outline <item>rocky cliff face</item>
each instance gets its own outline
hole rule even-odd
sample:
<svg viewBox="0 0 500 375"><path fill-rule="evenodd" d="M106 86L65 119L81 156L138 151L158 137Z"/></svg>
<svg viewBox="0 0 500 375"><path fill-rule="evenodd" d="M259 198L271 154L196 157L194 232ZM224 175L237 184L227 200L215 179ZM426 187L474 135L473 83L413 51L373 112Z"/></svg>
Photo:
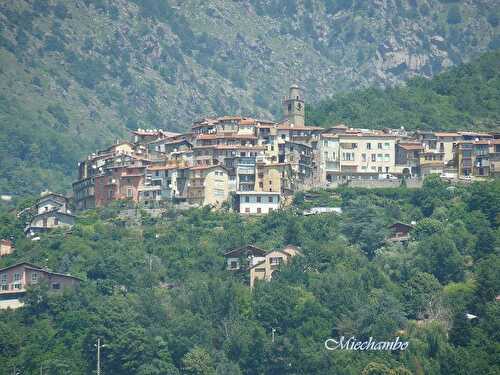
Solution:
<svg viewBox="0 0 500 375"><path fill-rule="evenodd" d="M337 92L370 85L385 86L395 85L417 75L429 77L449 66L466 61L486 50L500 46L498 19L499 0L465 1L441 0L198 0L76 0L71 2L54 0L7 0L0 3L0 114L4 122L20 121L29 128L45 131L49 130L76 140L75 153L79 155L125 133L127 128L145 127L185 130L193 120L203 116L229 113L267 117L280 117L280 98L292 81L306 88L306 98L311 103ZM28 144L28 150L21 159L33 155Z"/></svg>

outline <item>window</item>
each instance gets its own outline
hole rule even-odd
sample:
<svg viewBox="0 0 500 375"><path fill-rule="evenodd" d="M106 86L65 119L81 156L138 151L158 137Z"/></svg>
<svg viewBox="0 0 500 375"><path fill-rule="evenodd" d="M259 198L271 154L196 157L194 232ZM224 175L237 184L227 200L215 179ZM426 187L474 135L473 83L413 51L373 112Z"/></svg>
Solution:
<svg viewBox="0 0 500 375"><path fill-rule="evenodd" d="M352 143L351 146L353 149L357 148L357 143Z"/></svg>
<svg viewBox="0 0 500 375"><path fill-rule="evenodd" d="M366 162L367 158L367 156L364 152L362 155L362 161L365 162Z"/></svg>
<svg viewBox="0 0 500 375"><path fill-rule="evenodd" d="M246 207L248 208L245 208L245 213L250 213L250 208Z"/></svg>
<svg viewBox="0 0 500 375"><path fill-rule="evenodd" d="M7 274L5 273L1 275L0 279L0 283L3 284L7 284Z"/></svg>
<svg viewBox="0 0 500 375"><path fill-rule="evenodd" d="M261 198L262 197L258 196L256 198L257 203L261 203Z"/></svg>
<svg viewBox="0 0 500 375"><path fill-rule="evenodd" d="M245 196L244 199L245 197L245 203L249 203L250 201L249 196Z"/></svg>
<svg viewBox="0 0 500 375"><path fill-rule="evenodd" d="M230 269L238 269L239 267L238 261L236 260L232 260L230 263Z"/></svg>
<svg viewBox="0 0 500 375"><path fill-rule="evenodd" d="M59 290L60 288L60 284L58 283L53 283L52 285L52 289Z"/></svg>
<svg viewBox="0 0 500 375"><path fill-rule="evenodd" d="M377 154L377 161L383 161L383 155L381 154Z"/></svg>
<svg viewBox="0 0 500 375"><path fill-rule="evenodd" d="M354 158L354 153L346 152L341 153L343 154L343 160L346 161L352 161L356 160Z"/></svg>
<svg viewBox="0 0 500 375"><path fill-rule="evenodd" d="M21 274L19 272L15 272L17 273L14 273L13 281L16 282L16 281L20 281L21 279Z"/></svg>
<svg viewBox="0 0 500 375"><path fill-rule="evenodd" d="M278 265L282 264L283 260L283 258L279 257L272 257L269 259L270 265Z"/></svg>
<svg viewBox="0 0 500 375"><path fill-rule="evenodd" d="M366 144L367 150L371 150L371 143L368 143Z"/></svg>
<svg viewBox="0 0 500 375"><path fill-rule="evenodd" d="M268 197L268 202L271 203L273 203L273 197L271 196Z"/></svg>
<svg viewBox="0 0 500 375"><path fill-rule="evenodd" d="M367 166L362 166L362 170L366 171L367 170Z"/></svg>
<svg viewBox="0 0 500 375"><path fill-rule="evenodd" d="M378 172L381 173L382 173L382 167L378 167Z"/></svg>
<svg viewBox="0 0 500 375"><path fill-rule="evenodd" d="M260 207L257 208L257 213L260 213L258 214L262 213L262 211Z"/></svg>
<svg viewBox="0 0 500 375"><path fill-rule="evenodd" d="M384 145L384 149L389 149L390 147L390 143L389 142L385 142Z"/></svg>
<svg viewBox="0 0 500 375"><path fill-rule="evenodd" d="M47 218L43 218L43 222L42 226L45 227L47 227Z"/></svg>
<svg viewBox="0 0 500 375"><path fill-rule="evenodd" d="M55 226L59 225L59 220L56 216L56 218L54 218L54 225L57 225Z"/></svg>
<svg viewBox="0 0 500 375"><path fill-rule="evenodd" d="M378 149L382 149L382 143L378 143Z"/></svg>
<svg viewBox="0 0 500 375"><path fill-rule="evenodd" d="M263 182L259 182L259 188L263 189Z"/></svg>
<svg viewBox="0 0 500 375"><path fill-rule="evenodd" d="M384 160L387 162L391 161L390 160L390 155L389 154L385 154L384 156Z"/></svg>
<svg viewBox="0 0 500 375"><path fill-rule="evenodd" d="M389 167L385 167L386 173L389 173Z"/></svg>
<svg viewBox="0 0 500 375"><path fill-rule="evenodd" d="M371 154L371 161L374 162L376 161L376 155L375 154Z"/></svg>
<svg viewBox="0 0 500 375"><path fill-rule="evenodd" d="M33 272L32 274L31 272L31 283L37 283L38 281L38 274L37 272Z"/></svg>
<svg viewBox="0 0 500 375"><path fill-rule="evenodd" d="M273 211L273 208L269 208L268 213L269 211L269 213Z"/></svg>
<svg viewBox="0 0 500 375"><path fill-rule="evenodd" d="M133 192L132 188L128 188L127 191L127 197L129 197L129 198L133 197Z"/></svg>

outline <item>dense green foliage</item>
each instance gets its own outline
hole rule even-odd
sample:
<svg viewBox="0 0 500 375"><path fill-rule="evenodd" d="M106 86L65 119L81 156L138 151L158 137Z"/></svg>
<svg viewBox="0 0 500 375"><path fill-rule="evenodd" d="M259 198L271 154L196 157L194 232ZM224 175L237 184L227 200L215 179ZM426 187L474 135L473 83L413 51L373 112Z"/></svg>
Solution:
<svg viewBox="0 0 500 375"><path fill-rule="evenodd" d="M101 351L104 374L372 374L495 374L499 372L500 304L495 300L500 282L500 182L479 183L452 188L437 178L428 178L421 190L399 189L348 189L326 190L306 196L297 196L293 207L261 217L245 218L226 212L214 212L207 208L169 213L166 217L155 219L140 211L143 226L126 226L118 216L119 204L81 215L71 233L54 231L34 242L24 239L21 230L22 225L13 212L2 211L0 217L0 237L15 236L17 250L14 254L1 260L0 267L26 259L85 279L80 289L60 296L48 294L43 286L30 290L23 309L0 312L0 362L6 371L16 366L25 373L38 373L41 365L49 374L88 374L95 368L95 339L100 336L107 346ZM300 246L304 255L293 259L272 282L260 283L252 293L245 281L247 275L235 275L225 270L223 252L248 242L270 250L290 243ZM399 336L411 343L403 353L326 351L323 345L325 339L343 335L382 340ZM382 240L388 233L387 225L397 221L409 222L418 221L409 246L388 245ZM300 215L316 198L323 205L342 206L343 214ZM466 312L480 317L472 322L465 319ZM271 339L273 328L276 332L274 344Z"/></svg>
<svg viewBox="0 0 500 375"><path fill-rule="evenodd" d="M408 129L497 129L500 125L500 49L498 51L485 54L473 62L456 67L429 80L421 78L412 79L404 86L382 90L373 88L336 96L309 109L308 114L309 123L324 126L331 126L343 122L353 127L370 128L397 128L404 127Z"/></svg>

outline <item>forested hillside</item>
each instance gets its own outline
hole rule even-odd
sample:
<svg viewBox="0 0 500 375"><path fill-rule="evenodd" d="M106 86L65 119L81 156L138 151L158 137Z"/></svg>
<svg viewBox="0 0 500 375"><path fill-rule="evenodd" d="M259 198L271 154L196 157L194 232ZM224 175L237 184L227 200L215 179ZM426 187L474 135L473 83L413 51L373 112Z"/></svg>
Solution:
<svg viewBox="0 0 500 375"><path fill-rule="evenodd" d="M242 0L238 1L116 0L6 0L0 4L0 192L13 194L38 191L44 187L60 190L68 189L76 160L106 143L125 135L127 129L140 127L185 130L193 120L206 115L238 114L265 117L280 117L280 98L292 82L305 87L308 101L315 102L338 92L369 86L382 87L400 83L414 76L430 77L448 67L467 61L485 51L499 46L499 9L497 1L391 0L375 1L347 0Z"/></svg>
<svg viewBox="0 0 500 375"><path fill-rule="evenodd" d="M429 80L415 77L404 86L382 90L374 88L338 95L309 108L307 112L309 123L317 125L328 126L343 122L353 127L370 128L389 128L457 130L461 129L490 130L500 129L500 50L485 54L473 62L456 67Z"/></svg>
<svg viewBox="0 0 500 375"><path fill-rule="evenodd" d="M212 212L207 208L169 214L165 219L154 219L142 213L142 226L127 227L118 217L119 205L85 213L70 233L54 231L35 242L23 239L22 226L13 213L2 211L0 218L0 238L15 235L16 253L0 260L2 267L24 259L63 272L70 272L85 279L80 289L60 296L48 295L43 286L28 293L24 309L0 312L0 363L7 374L15 367L22 373L36 374L43 365L43 374L90 374L95 368L95 342L99 336L107 346L101 352L103 374L143 375L158 374L234 375L243 374L387 374L493 375L499 373L500 305L498 301L500 230L500 183L479 183L452 188L437 178L428 178L421 190L398 189L374 190L347 189L319 191L315 198L324 205L341 205L344 213L301 216L300 211L312 203L297 194L294 207L257 218L246 218L226 212ZM251 293L244 277L225 270L224 252L247 243L255 244L265 249L277 249L288 243L300 246L304 256L295 257L290 265L282 266L274 281L261 283ZM324 340L342 335L381 340L399 338L410 341L408 349L402 352L381 352L325 351ZM397 221L417 223L408 246L384 244L388 225ZM476 315L478 319L466 320L465 313Z"/></svg>

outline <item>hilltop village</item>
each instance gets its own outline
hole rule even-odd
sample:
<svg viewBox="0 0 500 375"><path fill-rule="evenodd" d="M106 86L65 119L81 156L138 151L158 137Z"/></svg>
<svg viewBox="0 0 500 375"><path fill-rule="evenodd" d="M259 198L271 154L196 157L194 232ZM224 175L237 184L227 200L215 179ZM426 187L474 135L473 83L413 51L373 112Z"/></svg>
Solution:
<svg viewBox="0 0 500 375"><path fill-rule="evenodd" d="M114 200L129 200L150 207L157 207L167 202L175 204L219 206L228 201L241 214L265 214L280 207L295 191L348 183L358 187L397 186L403 178L415 187L428 174L440 174L443 178L468 180L489 178L500 175L500 133L422 131L408 132L404 128L376 130L354 129L341 124L326 128L305 125L305 105L301 89L295 85L289 88L289 95L283 98L284 119L280 122L235 116L202 119L193 124L189 133L179 134L156 129L132 131L132 141L118 142L108 148L90 155L78 164L78 179L73 185L76 208L82 210L103 206Z"/></svg>

